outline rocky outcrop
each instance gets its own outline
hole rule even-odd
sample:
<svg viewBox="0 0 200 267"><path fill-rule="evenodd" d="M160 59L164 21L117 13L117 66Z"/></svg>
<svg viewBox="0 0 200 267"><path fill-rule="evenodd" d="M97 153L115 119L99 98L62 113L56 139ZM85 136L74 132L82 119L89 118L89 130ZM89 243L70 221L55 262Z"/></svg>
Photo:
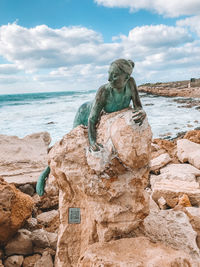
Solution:
<svg viewBox="0 0 200 267"><path fill-rule="evenodd" d="M200 93L199 86L200 86L199 82L197 83L192 83L188 81L176 81L178 82L159 83L152 84L148 84L140 85L138 88L139 91L142 92L158 95L163 96L168 96L173 97L177 96L182 97L200 97Z"/></svg>
<svg viewBox="0 0 200 267"><path fill-rule="evenodd" d="M191 259L189 255L181 251L174 250L159 243L154 243L150 242L147 238L143 237L136 238L129 238L112 241L108 243L98 243L91 245L85 253L81 257L78 264L78 267L92 267L105 266L114 267L129 266L140 267L138 266L153 267L170 267L174 266L181 267L187 266L198 267L198 263Z"/></svg>
<svg viewBox="0 0 200 267"><path fill-rule="evenodd" d="M29 135L21 139L16 136L10 136L0 135L0 152L1 150L0 159L0 175L9 183L14 183L15 185L32 184L36 184L38 178L41 172L47 164L47 149L51 141L50 135L46 132Z"/></svg>
<svg viewBox="0 0 200 267"><path fill-rule="evenodd" d="M87 129L80 126L76 128L68 134L64 136L62 140L54 145L49 154L49 163L53 176L56 177L59 188L60 225L57 248L56 262L56 266L76 266L80 255L87 249L88 245L97 242L106 242L119 238L135 236L139 230L145 217L148 215L148 196L144 189L147 185L148 181L150 153L151 145L151 130L146 118L141 126L135 124L132 118L132 110L130 109L103 116L98 127L98 143L102 143L103 147L99 152L90 152L88 149L88 142ZM70 222L71 208L76 208L74 216ZM72 222L74 218L76 223Z"/></svg>
<svg viewBox="0 0 200 267"><path fill-rule="evenodd" d="M27 218L31 215L34 203L32 199L29 195L25 194L20 191L13 185L11 185L6 182L1 178L0 179L0 243L4 243L9 240L25 222Z"/></svg>

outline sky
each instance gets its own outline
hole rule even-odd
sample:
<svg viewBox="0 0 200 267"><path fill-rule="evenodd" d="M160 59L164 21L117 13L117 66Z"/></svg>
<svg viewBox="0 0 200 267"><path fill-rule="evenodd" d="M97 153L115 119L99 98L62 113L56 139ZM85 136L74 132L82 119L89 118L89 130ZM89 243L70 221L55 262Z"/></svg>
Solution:
<svg viewBox="0 0 200 267"><path fill-rule="evenodd" d="M12 94L38 92L94 90L107 82L108 70L110 63L119 58L131 59L136 63L132 75L138 84L150 82L162 82L182 80L193 78L200 78L200 0L194 0L70 0L0 0L0 94Z"/></svg>

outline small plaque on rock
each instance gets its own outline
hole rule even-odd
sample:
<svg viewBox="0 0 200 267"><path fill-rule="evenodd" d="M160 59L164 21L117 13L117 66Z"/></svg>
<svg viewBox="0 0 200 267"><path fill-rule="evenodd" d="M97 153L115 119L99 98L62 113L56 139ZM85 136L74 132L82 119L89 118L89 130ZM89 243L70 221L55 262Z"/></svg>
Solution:
<svg viewBox="0 0 200 267"><path fill-rule="evenodd" d="M81 208L69 208L69 223L72 224L79 224L81 222L80 209Z"/></svg>

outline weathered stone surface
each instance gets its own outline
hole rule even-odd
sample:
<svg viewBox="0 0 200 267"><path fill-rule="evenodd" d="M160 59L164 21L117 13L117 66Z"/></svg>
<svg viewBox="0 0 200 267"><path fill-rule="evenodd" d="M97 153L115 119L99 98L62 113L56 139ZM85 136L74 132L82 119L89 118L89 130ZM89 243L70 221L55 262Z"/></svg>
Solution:
<svg viewBox="0 0 200 267"><path fill-rule="evenodd" d="M154 211L149 214L145 219L144 224L146 235L154 242L158 242L160 241L165 243L165 244L174 248L183 250L190 254L199 260L200 255L198 247L196 241L197 234L192 227L188 217L185 213L181 211L165 210L158 211Z"/></svg>
<svg viewBox="0 0 200 267"><path fill-rule="evenodd" d="M196 232L197 234L197 238L196 240L197 244L197 245L200 249L200 208L194 207L186 207L185 210L183 210L187 215L190 220L190 222L193 228Z"/></svg>
<svg viewBox="0 0 200 267"><path fill-rule="evenodd" d="M6 259L4 263L4 266L7 267L21 267L24 259L24 257L22 256L15 255L17 256L11 256Z"/></svg>
<svg viewBox="0 0 200 267"><path fill-rule="evenodd" d="M177 141L177 155L180 161L184 163L184 162L188 162L197 168L200 169L200 144L195 143L190 141L187 139L182 139Z"/></svg>
<svg viewBox="0 0 200 267"><path fill-rule="evenodd" d="M44 212L42 213L37 216L37 218L38 222L43 223L41 224L47 225L51 223L55 218L59 216L59 214L58 210L50 210L52 211Z"/></svg>
<svg viewBox="0 0 200 267"><path fill-rule="evenodd" d="M47 149L50 142L50 135L46 132L29 135L21 139L15 136L10 136L0 135L0 152L1 150L0 159L0 173L3 177L8 183L13 183L17 185L27 184L25 183L35 184L41 172L47 164Z"/></svg>
<svg viewBox="0 0 200 267"><path fill-rule="evenodd" d="M27 230L32 231L36 229L37 227L37 225L38 223L36 218L35 218L32 217L28 218L24 226Z"/></svg>
<svg viewBox="0 0 200 267"><path fill-rule="evenodd" d="M56 261L56 266L76 266L79 256L89 245L98 241L103 242L118 238L134 236L148 212L148 195L143 189L148 184L149 165L151 146L151 131L146 118L141 126L135 124L132 119L132 110L123 110L123 111L102 116L97 135L97 142L103 144L103 149L98 152L88 152L88 142L87 129L80 126L76 128L68 134L59 142L54 145L49 154L49 163L52 174L57 180L59 188L59 199L60 223ZM81 224L69 224L68 221L69 208L80 208L81 218Z"/></svg>
<svg viewBox="0 0 200 267"><path fill-rule="evenodd" d="M189 164L170 164L165 167L160 169L160 173L162 174L166 173L170 173L171 175L175 174L176 175L177 173L181 173L182 175L185 174L190 174L196 176L194 177L200 176L200 170Z"/></svg>
<svg viewBox="0 0 200 267"><path fill-rule="evenodd" d="M185 134L184 139L187 139L195 143L196 143L200 144L200 130L192 130L190 131L189 131Z"/></svg>
<svg viewBox="0 0 200 267"><path fill-rule="evenodd" d="M13 239L9 241L5 247L5 253L7 256L15 254L22 255L27 255L32 254L33 250L33 246L30 235L32 233L27 230L23 229L24 230L19 230L17 234L15 235Z"/></svg>
<svg viewBox="0 0 200 267"><path fill-rule="evenodd" d="M4 243L4 242L8 241L8 239L16 233L18 229L22 226L25 221L31 214L33 207L33 201L30 196L21 192L20 190L16 189L15 185L10 185L2 179L0 177L0 243Z"/></svg>
<svg viewBox="0 0 200 267"><path fill-rule="evenodd" d="M58 208L58 195L44 194L44 195L40 197L39 195L35 194L33 197L33 201L34 199L35 204L39 209L44 210L50 209L54 209Z"/></svg>
<svg viewBox="0 0 200 267"><path fill-rule="evenodd" d="M53 267L53 263L51 255L47 252L44 252L41 258L35 263L34 267Z"/></svg>
<svg viewBox="0 0 200 267"><path fill-rule="evenodd" d="M190 201L192 205L196 206L200 206L200 191L199 184L196 182L187 182L179 180L172 180L174 181L167 180L163 180L161 181L157 181L153 183L153 187L152 198L157 202L160 197L164 197L166 201L168 206L173 208L174 207L178 204L179 199L184 193L188 196Z"/></svg>
<svg viewBox="0 0 200 267"><path fill-rule="evenodd" d="M155 158L150 161L150 167L151 171L159 170L159 169L163 167L171 161L171 159L168 153L163 153L165 154L162 154L159 156Z"/></svg>
<svg viewBox="0 0 200 267"><path fill-rule="evenodd" d="M23 267L34 267L36 262L41 258L41 255L37 254L34 254L34 255L26 257L23 262Z"/></svg>
<svg viewBox="0 0 200 267"><path fill-rule="evenodd" d="M48 232L43 229L39 229L32 232L32 238L31 236L32 241L36 247L46 248L47 247L51 247L52 249L56 249L57 241L57 235L56 233L52 233Z"/></svg>
<svg viewBox="0 0 200 267"><path fill-rule="evenodd" d="M97 267L101 266L118 267L158 267L173 267L171 266L184 267L189 266L194 267L198 267L198 263L193 260L190 256L182 251L177 251L160 244L151 243L147 238L143 237L139 237L137 238L129 238L112 241L105 243L98 243L91 245L85 253L81 256L79 260L78 267Z"/></svg>

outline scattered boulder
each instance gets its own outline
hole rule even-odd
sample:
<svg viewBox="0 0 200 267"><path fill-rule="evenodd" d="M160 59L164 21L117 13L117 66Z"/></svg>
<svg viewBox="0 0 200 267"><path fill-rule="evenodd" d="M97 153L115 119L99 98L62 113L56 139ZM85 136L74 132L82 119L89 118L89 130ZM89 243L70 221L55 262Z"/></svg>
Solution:
<svg viewBox="0 0 200 267"><path fill-rule="evenodd" d="M151 171L155 171L158 170L166 165L172 160L169 155L168 153L163 153L165 154L162 154L159 156L155 158L150 161L150 169Z"/></svg>
<svg viewBox="0 0 200 267"><path fill-rule="evenodd" d="M35 267L53 267L53 263L51 255L47 252L45 252L41 255L43 256L38 260L36 262L34 266Z"/></svg>
<svg viewBox="0 0 200 267"><path fill-rule="evenodd" d="M1 178L0 179L0 243L4 243L8 241L17 231L25 222L27 218L31 215L34 203L31 197L26 194L23 193L19 190L13 185L11 185L6 182Z"/></svg>
<svg viewBox="0 0 200 267"><path fill-rule="evenodd" d="M47 164L47 150L51 140L50 135L46 132L45 132L29 135L21 139L16 136L12 136L0 135L0 152L1 150L0 159L0 175L9 183L13 183L18 186L29 183L30 184L36 184L38 178L41 172Z"/></svg>
<svg viewBox="0 0 200 267"><path fill-rule="evenodd" d="M51 174L56 178L59 189L59 209L61 222L59 230L56 259L56 266L60 267L65 266L72 265L76 266L80 253L87 249L88 245L97 242L107 242L113 239L135 236L135 232L139 231L141 225L143 220L148 214L148 195L144 189L148 183L149 166L151 146L151 130L146 118L142 125L135 124L132 118L132 110L127 109L122 111L102 116L97 133L97 142L103 144L103 149L97 152L92 152L88 151L88 134L86 128L79 126L63 137L63 139L55 144L49 153L49 165L51 169Z"/></svg>
<svg viewBox="0 0 200 267"><path fill-rule="evenodd" d="M23 267L34 267L36 262L41 258L41 255L37 254L34 254L34 255L26 257L25 258L23 262Z"/></svg>
<svg viewBox="0 0 200 267"><path fill-rule="evenodd" d="M168 267L175 266L198 266L198 263L193 260L188 254L165 246L159 243L156 244L151 242L145 237L139 237L135 238L129 238L112 241L105 243L96 243L92 245L85 251L80 258L77 267L90 267L107 266L111 267L130 266L149 266L153 267L162 266Z"/></svg>
<svg viewBox="0 0 200 267"><path fill-rule="evenodd" d="M22 255L28 255L33 253L33 245L31 239L31 232L27 231L29 230L21 229L23 230L19 230L17 234L9 241L5 247L5 253L7 256L15 254Z"/></svg>
<svg viewBox="0 0 200 267"><path fill-rule="evenodd" d="M190 222L188 216L184 212L180 211L173 211L172 209L170 210L151 211L149 215L144 219L144 226L146 235L154 242L162 242L166 245L176 249L180 249L185 251L195 258L195 257L199 259L200 254L199 249L196 242L197 234L194 230Z"/></svg>
<svg viewBox="0 0 200 267"><path fill-rule="evenodd" d="M24 226L27 230L32 231L36 229L38 224L38 222L36 218L31 217L29 218L28 218Z"/></svg>
<svg viewBox="0 0 200 267"><path fill-rule="evenodd" d="M197 168L200 169L200 144L197 144L188 140L189 139L182 139L177 141L177 155L179 159L182 163L188 162Z"/></svg>
<svg viewBox="0 0 200 267"><path fill-rule="evenodd" d="M31 238L33 243L36 247L47 248L45 247L50 247L55 250L56 250L57 240L57 235L56 233L52 233L48 232L43 229L39 229L32 232L32 236Z"/></svg>
<svg viewBox="0 0 200 267"><path fill-rule="evenodd" d="M52 211L44 212L42 213L37 216L37 218L38 222L44 225L49 225L55 218L59 216L59 214L58 210L50 210Z"/></svg>
<svg viewBox="0 0 200 267"><path fill-rule="evenodd" d="M4 263L4 266L7 267L21 267L23 262L24 258L23 256L15 255L16 256L11 256L6 259Z"/></svg>
<svg viewBox="0 0 200 267"><path fill-rule="evenodd" d="M166 173L170 173L173 177L174 173L176 175L177 173L181 173L181 175L188 174L186 175L190 174L188 175L194 175L196 177L200 176L200 170L189 164L184 164L185 163L181 164L170 164L165 167L160 169L160 173L162 174Z"/></svg>
<svg viewBox="0 0 200 267"><path fill-rule="evenodd" d="M183 138L186 139L187 139L195 143L200 144L200 130L191 130L193 131L188 131Z"/></svg>
<svg viewBox="0 0 200 267"><path fill-rule="evenodd" d="M184 193L188 196L190 201L193 206L200 206L200 192L199 183L195 182L187 182L179 180L174 180L172 181L163 179L162 181L154 182L152 196L153 200L157 202L161 197L164 197L169 207L174 208L178 203L180 195L181 197Z"/></svg>

